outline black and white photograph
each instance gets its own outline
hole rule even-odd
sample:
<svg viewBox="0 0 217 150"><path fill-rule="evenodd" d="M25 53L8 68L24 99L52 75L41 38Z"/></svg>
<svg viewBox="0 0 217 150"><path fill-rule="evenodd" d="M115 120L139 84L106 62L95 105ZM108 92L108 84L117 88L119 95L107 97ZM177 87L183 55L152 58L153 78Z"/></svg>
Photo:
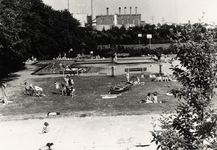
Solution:
<svg viewBox="0 0 217 150"><path fill-rule="evenodd" d="M217 150L217 23L217 0L212 0L0 0L0 134L0 150Z"/></svg>

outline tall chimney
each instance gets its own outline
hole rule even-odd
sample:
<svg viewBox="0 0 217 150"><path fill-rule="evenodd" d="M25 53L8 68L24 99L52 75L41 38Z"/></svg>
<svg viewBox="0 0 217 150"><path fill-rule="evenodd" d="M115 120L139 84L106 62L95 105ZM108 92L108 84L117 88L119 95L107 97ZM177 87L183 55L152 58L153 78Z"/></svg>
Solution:
<svg viewBox="0 0 217 150"><path fill-rule="evenodd" d="M124 7L124 14L126 14L126 7Z"/></svg>
<svg viewBox="0 0 217 150"><path fill-rule="evenodd" d="M119 7L119 15L121 15L121 7Z"/></svg>
<svg viewBox="0 0 217 150"><path fill-rule="evenodd" d="M109 8L107 6L106 10L107 8L107 15L109 15Z"/></svg>
<svg viewBox="0 0 217 150"><path fill-rule="evenodd" d="M135 7L135 14L137 14L137 7Z"/></svg>
<svg viewBox="0 0 217 150"><path fill-rule="evenodd" d="M130 7L130 16L132 12L131 13L132 7Z"/></svg>

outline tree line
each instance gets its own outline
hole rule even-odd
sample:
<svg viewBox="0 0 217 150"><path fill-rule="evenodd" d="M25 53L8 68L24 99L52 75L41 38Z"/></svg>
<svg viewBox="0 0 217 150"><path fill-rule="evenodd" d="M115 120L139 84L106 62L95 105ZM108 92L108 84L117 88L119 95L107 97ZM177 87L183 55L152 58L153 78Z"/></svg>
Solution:
<svg viewBox="0 0 217 150"><path fill-rule="evenodd" d="M67 52L70 48L77 47L78 50L86 31L79 27L79 22L73 18L71 14L66 10L59 11L53 10L53 8L44 4L41 0L21 0L17 1L11 0L1 0L0 3L0 76L6 75L11 72L21 69L24 65L23 62L29 58L33 56L39 59L50 59L55 56L56 56L61 52Z"/></svg>

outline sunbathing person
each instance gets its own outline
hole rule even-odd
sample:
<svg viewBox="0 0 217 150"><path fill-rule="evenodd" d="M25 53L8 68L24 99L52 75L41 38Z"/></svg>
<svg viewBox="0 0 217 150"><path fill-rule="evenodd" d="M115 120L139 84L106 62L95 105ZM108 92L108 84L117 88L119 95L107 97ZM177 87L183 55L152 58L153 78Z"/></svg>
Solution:
<svg viewBox="0 0 217 150"><path fill-rule="evenodd" d="M34 86L35 94L37 96L42 96L43 92L43 89L42 88L38 86Z"/></svg>
<svg viewBox="0 0 217 150"><path fill-rule="evenodd" d="M28 95L29 95L33 96L34 94L34 89L33 85L30 84L28 87L28 84L25 88L27 96Z"/></svg>
<svg viewBox="0 0 217 150"><path fill-rule="evenodd" d="M33 86L31 83L30 85L25 87L26 91L30 94L28 95L35 96L43 96L43 89L42 88L38 86Z"/></svg>
<svg viewBox="0 0 217 150"><path fill-rule="evenodd" d="M151 98L151 93L149 93L147 94L146 103L153 103L152 96Z"/></svg>
<svg viewBox="0 0 217 150"><path fill-rule="evenodd" d="M157 93L155 93L157 92L153 93L153 95L152 99L153 103L158 103Z"/></svg>

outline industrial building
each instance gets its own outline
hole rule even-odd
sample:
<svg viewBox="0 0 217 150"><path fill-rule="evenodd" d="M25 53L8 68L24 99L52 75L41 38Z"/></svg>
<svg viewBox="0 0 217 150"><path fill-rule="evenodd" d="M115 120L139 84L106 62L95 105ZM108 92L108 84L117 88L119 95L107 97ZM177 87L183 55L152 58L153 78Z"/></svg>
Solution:
<svg viewBox="0 0 217 150"><path fill-rule="evenodd" d="M128 14L126 12L126 7L124 7L124 12L122 15L121 11L121 7L119 7L119 14L109 14L109 8L106 8L107 12L107 14L105 15L97 15L96 18L96 24L92 26L97 30L102 31L103 29L107 30L112 28L113 27L117 27L119 28L123 26L127 29L129 29L129 27L142 26L144 25L144 21L141 21L141 14L137 14L137 7L135 7L135 12L133 15L132 11L132 7L130 7L130 10Z"/></svg>

